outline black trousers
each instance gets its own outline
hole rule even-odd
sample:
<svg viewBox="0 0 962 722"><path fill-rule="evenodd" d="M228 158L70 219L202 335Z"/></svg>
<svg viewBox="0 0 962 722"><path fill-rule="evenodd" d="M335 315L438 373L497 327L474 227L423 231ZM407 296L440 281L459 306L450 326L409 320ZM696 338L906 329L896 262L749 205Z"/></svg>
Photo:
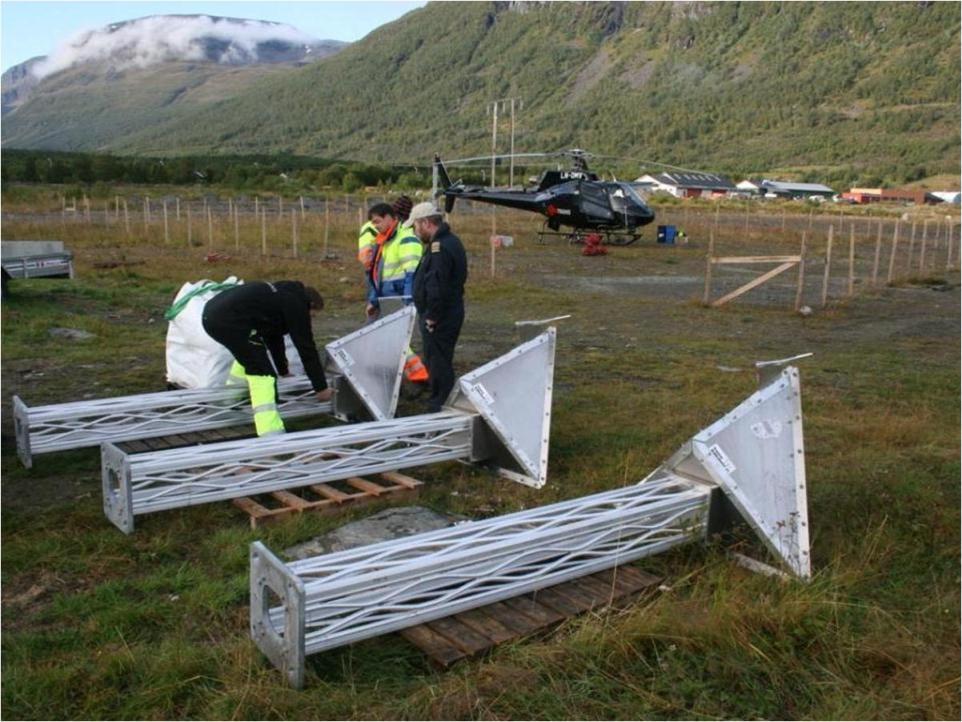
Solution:
<svg viewBox="0 0 962 722"><path fill-rule="evenodd" d="M238 362L243 366L247 375L268 376L276 376L276 372L270 359L266 345L259 335L251 335L250 329L219 325L205 316L201 319L205 331L216 341L227 348Z"/></svg>
<svg viewBox="0 0 962 722"><path fill-rule="evenodd" d="M464 311L461 311L450 314L441 320L432 332L428 332L423 317L419 319L425 363L429 374L430 396L428 402L429 412L436 412L440 410L454 386L455 378L453 363L454 352L464 318Z"/></svg>

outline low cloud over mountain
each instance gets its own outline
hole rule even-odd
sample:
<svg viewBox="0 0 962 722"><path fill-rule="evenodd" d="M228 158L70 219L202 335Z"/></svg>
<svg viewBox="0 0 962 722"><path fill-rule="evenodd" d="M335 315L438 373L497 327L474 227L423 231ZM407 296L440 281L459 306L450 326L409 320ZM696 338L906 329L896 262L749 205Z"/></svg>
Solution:
<svg viewBox="0 0 962 722"><path fill-rule="evenodd" d="M321 41L289 25L256 20L247 20L199 15L152 16L110 25L106 27L78 32L63 43L51 54L31 68L32 74L39 79L81 63L106 61L119 70L134 67L142 68L168 61L204 61L230 65L305 61L331 54L345 45L336 41Z"/></svg>

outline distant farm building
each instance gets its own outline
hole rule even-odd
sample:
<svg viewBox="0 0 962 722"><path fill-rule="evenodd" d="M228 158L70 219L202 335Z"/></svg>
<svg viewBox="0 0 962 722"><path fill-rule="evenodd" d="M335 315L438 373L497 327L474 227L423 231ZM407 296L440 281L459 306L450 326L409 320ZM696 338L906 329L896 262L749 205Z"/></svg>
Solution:
<svg viewBox="0 0 962 722"><path fill-rule="evenodd" d="M857 188L853 188L841 196L859 204L882 203L896 203L921 205L926 204L932 205L943 202L943 199L933 193L922 190L907 189Z"/></svg>
<svg viewBox="0 0 962 722"><path fill-rule="evenodd" d="M747 179L740 182L736 185L736 187L738 194L744 196L757 196L763 194L762 186L763 180L759 179Z"/></svg>
<svg viewBox="0 0 962 722"><path fill-rule="evenodd" d="M734 183L728 177L706 173L693 173L674 172L651 175L643 175L634 181L635 185L649 192L665 191L678 198L695 198L699 197L712 198L726 197L738 190Z"/></svg>
<svg viewBox="0 0 962 722"><path fill-rule="evenodd" d="M962 201L962 192L958 191L942 191L944 192L933 191L931 194L936 197L941 199L943 202L951 204L960 205L960 201Z"/></svg>
<svg viewBox="0 0 962 722"><path fill-rule="evenodd" d="M761 184L765 195L771 194L781 198L804 199L814 196L829 199L835 195L835 191L829 187L821 184L763 180Z"/></svg>

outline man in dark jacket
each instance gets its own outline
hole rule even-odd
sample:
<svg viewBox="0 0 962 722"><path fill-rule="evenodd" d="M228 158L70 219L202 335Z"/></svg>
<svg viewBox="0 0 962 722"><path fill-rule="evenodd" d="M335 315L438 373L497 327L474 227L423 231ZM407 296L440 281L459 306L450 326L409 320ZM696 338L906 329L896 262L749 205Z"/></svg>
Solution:
<svg viewBox="0 0 962 722"><path fill-rule="evenodd" d="M405 225L411 227L424 245L424 251L416 271L413 288L414 302L419 315L425 362L428 369L431 395L428 403L430 412L439 411L453 388L455 380L453 361L455 348L464 319L464 287L468 274L466 253L460 240L454 233L431 202L415 205Z"/></svg>
<svg viewBox="0 0 962 722"><path fill-rule="evenodd" d="M306 287L299 281L258 282L254 281L223 291L207 302L203 311L202 320L205 331L215 340L228 348L236 360L230 375L245 380L249 388L257 436L284 432L284 425L277 408L276 377L289 375L284 340L285 333L290 335L319 401L328 401L334 392L328 387L311 328L311 314L323 308L323 299L314 287Z"/></svg>

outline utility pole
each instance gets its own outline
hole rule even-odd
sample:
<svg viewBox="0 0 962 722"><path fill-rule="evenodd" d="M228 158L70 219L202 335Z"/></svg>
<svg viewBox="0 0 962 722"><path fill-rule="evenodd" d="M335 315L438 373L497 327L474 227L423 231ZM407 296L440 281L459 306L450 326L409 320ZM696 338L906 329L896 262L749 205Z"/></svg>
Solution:
<svg viewBox="0 0 962 722"><path fill-rule="evenodd" d="M491 187L495 186L497 143L497 128L499 107L503 110L510 108L510 132L509 185L513 187L514 181L515 126L515 109L523 110L523 99L515 97L492 100L488 105L488 113L493 115L492 140Z"/></svg>

